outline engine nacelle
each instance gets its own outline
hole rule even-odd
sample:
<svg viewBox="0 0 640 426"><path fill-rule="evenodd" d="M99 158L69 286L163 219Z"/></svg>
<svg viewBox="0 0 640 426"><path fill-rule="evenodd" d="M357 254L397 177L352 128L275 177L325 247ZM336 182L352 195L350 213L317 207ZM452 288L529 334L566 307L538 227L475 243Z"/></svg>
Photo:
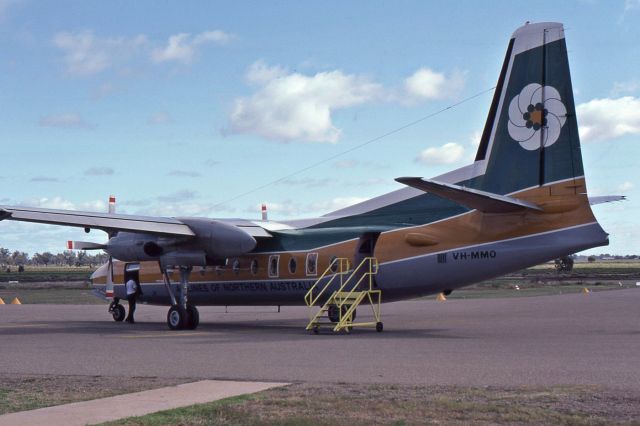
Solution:
<svg viewBox="0 0 640 426"><path fill-rule="evenodd" d="M236 226L219 221L210 219L196 218L179 218L179 220L189 226L196 235L195 241L189 243L189 247L197 249L204 250L209 259L222 259L230 257L240 256L253 250L257 243L255 239L246 232Z"/></svg>
<svg viewBox="0 0 640 426"><path fill-rule="evenodd" d="M168 237L151 234L124 232L120 232L109 240L105 248L108 253L115 258L125 262L146 261L160 261L167 265L194 266L204 266L210 264L219 264L222 259L243 255L254 249L257 241L250 235L238 227L215 220L196 218L179 219L191 228L195 235L194 237Z"/></svg>
<svg viewBox="0 0 640 426"><path fill-rule="evenodd" d="M176 246L181 242L177 239L161 237L155 235L124 232L119 232L116 236L112 237L107 244L105 249L110 255L119 260L126 261L141 261L156 260L161 256L168 252L175 250Z"/></svg>

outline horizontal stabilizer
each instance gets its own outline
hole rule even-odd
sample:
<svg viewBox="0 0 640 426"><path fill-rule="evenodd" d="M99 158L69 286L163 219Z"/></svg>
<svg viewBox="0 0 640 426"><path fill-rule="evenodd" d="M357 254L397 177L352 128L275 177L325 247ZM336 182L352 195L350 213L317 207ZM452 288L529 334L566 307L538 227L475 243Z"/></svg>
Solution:
<svg viewBox="0 0 640 426"><path fill-rule="evenodd" d="M69 240L67 243L67 250L97 250L106 248L106 245L98 243L81 241L73 241Z"/></svg>
<svg viewBox="0 0 640 426"><path fill-rule="evenodd" d="M588 197L590 205L594 205L604 203L614 202L626 200L626 196L620 195L611 195L607 196L600 196Z"/></svg>
<svg viewBox="0 0 640 426"><path fill-rule="evenodd" d="M539 207L532 203L526 202L515 198L478 190L472 189L457 185L438 182L417 177L403 177L394 179L398 182L444 198L469 208L478 210L487 213L508 213L520 211L527 209L539 211L543 210Z"/></svg>

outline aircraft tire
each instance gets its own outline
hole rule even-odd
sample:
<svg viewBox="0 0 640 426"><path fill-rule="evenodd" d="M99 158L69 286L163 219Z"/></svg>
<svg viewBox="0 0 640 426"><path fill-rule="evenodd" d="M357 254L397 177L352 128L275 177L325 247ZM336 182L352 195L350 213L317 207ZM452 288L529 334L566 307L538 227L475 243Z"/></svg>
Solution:
<svg viewBox="0 0 640 426"><path fill-rule="evenodd" d="M112 312L112 316L115 322L122 322L125 318L126 314L125 309L121 304L117 304L113 306Z"/></svg>
<svg viewBox="0 0 640 426"><path fill-rule="evenodd" d="M382 332L383 330L383 323L381 322L377 322L376 325L376 331L378 332Z"/></svg>
<svg viewBox="0 0 640 426"><path fill-rule="evenodd" d="M340 317L337 305L330 305L327 312L328 317L331 322L335 322L335 323L339 322L340 318Z"/></svg>
<svg viewBox="0 0 640 426"><path fill-rule="evenodd" d="M193 330L197 328L199 324L199 312L197 308L195 306L191 305L187 305L187 311L186 309L187 318L185 328L191 330Z"/></svg>
<svg viewBox="0 0 640 426"><path fill-rule="evenodd" d="M172 330L179 330L184 328L187 321L187 313L181 306L173 305L169 310L167 316L167 323L168 327Z"/></svg>

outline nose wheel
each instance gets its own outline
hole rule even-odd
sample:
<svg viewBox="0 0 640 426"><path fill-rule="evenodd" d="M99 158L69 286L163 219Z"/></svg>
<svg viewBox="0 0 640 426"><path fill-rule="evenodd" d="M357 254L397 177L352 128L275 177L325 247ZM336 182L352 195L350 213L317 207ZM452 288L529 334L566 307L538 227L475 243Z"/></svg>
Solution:
<svg viewBox="0 0 640 426"><path fill-rule="evenodd" d="M113 319L117 322L122 322L125 318L126 314L125 309L120 303L119 305L119 299L115 299L115 300L111 302L108 312L112 314Z"/></svg>

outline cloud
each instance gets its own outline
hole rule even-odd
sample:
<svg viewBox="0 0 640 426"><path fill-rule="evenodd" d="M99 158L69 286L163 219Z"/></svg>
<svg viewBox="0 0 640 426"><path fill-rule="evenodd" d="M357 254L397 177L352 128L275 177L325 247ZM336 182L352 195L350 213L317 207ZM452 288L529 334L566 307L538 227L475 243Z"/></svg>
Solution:
<svg viewBox="0 0 640 426"><path fill-rule="evenodd" d="M250 67L247 76L249 82L259 86L257 92L250 97L236 99L230 119L230 132L238 134L242 133L259 135L267 139L287 142L296 141L337 143L342 132L332 124L331 115L336 110L359 105L376 99L381 93L381 86L362 76L346 74L340 71L321 72L311 76L295 73L288 73L279 67L270 67L259 61Z"/></svg>
<svg viewBox="0 0 640 426"><path fill-rule="evenodd" d="M208 167L212 167L216 166L220 164L220 161L219 161L212 159L208 159L204 161L203 164Z"/></svg>
<svg viewBox="0 0 640 426"><path fill-rule="evenodd" d="M613 87L611 91L611 95L615 97L621 95L635 93L640 91L640 80L629 80L631 81L619 82L615 82Z"/></svg>
<svg viewBox="0 0 640 426"><path fill-rule="evenodd" d="M358 161L351 159L347 159L349 160L343 160L337 161L333 163L334 167L338 169L351 169L356 167L359 163Z"/></svg>
<svg viewBox="0 0 640 426"><path fill-rule="evenodd" d="M30 182L60 182L60 180L59 179L54 177L41 176L37 176L30 179Z"/></svg>
<svg viewBox="0 0 640 426"><path fill-rule="evenodd" d="M157 197L157 201L164 203L178 203L190 200L196 198L197 192L185 189L184 190L180 190L173 193L160 196Z"/></svg>
<svg viewBox="0 0 640 426"><path fill-rule="evenodd" d="M114 169L110 167L93 167L86 170L85 169L84 175L87 176L106 176L113 175L114 173Z"/></svg>
<svg viewBox="0 0 640 426"><path fill-rule="evenodd" d="M618 186L617 191L623 193L631 191L634 187L634 185L633 183L629 181L626 181L624 182Z"/></svg>
<svg viewBox="0 0 640 426"><path fill-rule="evenodd" d="M302 186L308 188L312 188L325 187L334 181L330 178L320 178L322 179L314 178L307 178L295 179L289 178L277 182L278 185L297 186Z"/></svg>
<svg viewBox="0 0 640 426"><path fill-rule="evenodd" d="M368 200L368 198L358 197L337 197L330 200L301 205L290 200L286 200L282 202L266 202L267 210L271 219L280 216L297 216L313 214L318 215L337 210ZM255 213L257 216L261 211L261 205L256 205L245 208L244 212L249 213Z"/></svg>
<svg viewBox="0 0 640 426"><path fill-rule="evenodd" d="M64 52L64 60L69 74L83 76L96 74L131 56L147 43L147 36L141 35L129 38L125 37L103 38L95 36L92 31L84 31L76 33L66 32L57 33L53 39L53 43L56 47Z"/></svg>
<svg viewBox="0 0 640 426"><path fill-rule="evenodd" d="M99 100L108 97L119 90L113 84L105 83L92 90L90 95L91 99L95 100Z"/></svg>
<svg viewBox="0 0 640 426"><path fill-rule="evenodd" d="M627 96L615 99L608 98L598 99L594 99L585 103L579 104L576 108L579 124L580 137L583 142L588 142L611 139L630 134L640 134L640 99L635 97Z"/></svg>
<svg viewBox="0 0 640 426"><path fill-rule="evenodd" d="M463 72L455 70L448 76L442 73L436 72L429 68L420 68L412 75L405 80L404 85L404 89L407 95L417 100L434 100L455 98L459 96L463 89L465 84L465 76Z"/></svg>
<svg viewBox="0 0 640 426"><path fill-rule="evenodd" d="M83 202L76 204L59 196L56 196L51 198L46 197L26 199L18 203L18 205L27 207L44 208L55 209L72 210L95 211L107 211L107 203L101 200L89 201Z"/></svg>
<svg viewBox="0 0 640 426"><path fill-rule="evenodd" d="M17 4L21 2L21 0L0 0L0 20L3 20L7 14L8 9L15 4Z"/></svg>
<svg viewBox="0 0 640 426"><path fill-rule="evenodd" d="M172 122L173 121L171 115L167 112L162 111L154 114L147 119L147 124L156 125L167 124Z"/></svg>
<svg viewBox="0 0 640 426"><path fill-rule="evenodd" d="M199 177L202 175L201 174L197 172L189 171L178 170L174 170L167 173L168 176L181 177L193 177L191 178Z"/></svg>
<svg viewBox="0 0 640 426"><path fill-rule="evenodd" d="M465 150L463 146L456 143L447 143L439 147L431 147L422 151L415 160L416 162L428 165L443 165L456 163L464 158Z"/></svg>
<svg viewBox="0 0 640 426"><path fill-rule="evenodd" d="M624 5L624 12L627 12L640 9L640 0L625 0Z"/></svg>
<svg viewBox="0 0 640 426"><path fill-rule="evenodd" d="M61 114L53 114L41 117L38 123L40 126L47 127L72 128L89 128L93 127L93 126L85 122L79 114L75 113L63 113Z"/></svg>
<svg viewBox="0 0 640 426"><path fill-rule="evenodd" d="M197 35L194 39L194 44L198 45L206 43L214 43L218 45L225 45L233 41L236 37L235 35L225 32L221 30L215 30L203 32Z"/></svg>
<svg viewBox="0 0 640 426"><path fill-rule="evenodd" d="M175 34L170 36L165 47L154 49L151 53L151 57L153 61L158 63L162 62L175 61L187 64L191 63L196 53L198 47L207 44L225 45L235 38L233 35L220 30L214 30L200 33L194 36L188 33L183 33Z"/></svg>

